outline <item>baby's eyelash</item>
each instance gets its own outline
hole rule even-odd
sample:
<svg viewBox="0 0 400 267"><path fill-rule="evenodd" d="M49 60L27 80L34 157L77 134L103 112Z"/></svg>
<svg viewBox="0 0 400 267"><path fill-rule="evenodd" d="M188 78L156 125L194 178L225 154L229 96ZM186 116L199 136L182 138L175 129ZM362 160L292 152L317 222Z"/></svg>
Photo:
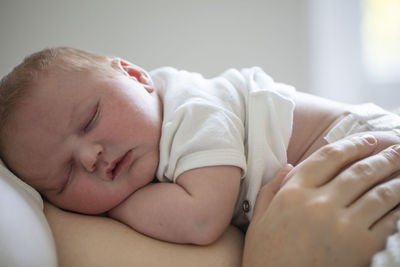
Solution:
<svg viewBox="0 0 400 267"><path fill-rule="evenodd" d="M83 129L84 134L85 133L89 131L90 131L97 119L99 115L100 107L99 107L100 105L98 101L95 107L94 111L85 125Z"/></svg>

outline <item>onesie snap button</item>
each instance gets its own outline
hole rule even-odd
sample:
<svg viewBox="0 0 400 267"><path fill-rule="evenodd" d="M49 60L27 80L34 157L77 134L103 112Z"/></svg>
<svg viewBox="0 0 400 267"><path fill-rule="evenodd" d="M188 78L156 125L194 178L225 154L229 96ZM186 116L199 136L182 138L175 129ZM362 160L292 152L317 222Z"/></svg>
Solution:
<svg viewBox="0 0 400 267"><path fill-rule="evenodd" d="M243 211L247 213L248 212L249 212L251 208L250 204L248 200L244 200L242 204Z"/></svg>

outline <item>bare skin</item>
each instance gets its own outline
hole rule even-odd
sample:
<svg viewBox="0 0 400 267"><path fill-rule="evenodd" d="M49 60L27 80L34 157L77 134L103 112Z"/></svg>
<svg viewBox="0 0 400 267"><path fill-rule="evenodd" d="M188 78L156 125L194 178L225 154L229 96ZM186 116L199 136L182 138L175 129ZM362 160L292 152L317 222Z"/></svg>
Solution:
<svg viewBox="0 0 400 267"><path fill-rule="evenodd" d="M195 267L209 266L228 267L240 267L244 240L244 236L236 227L230 226L216 242L209 246L199 246L174 244L147 237L133 230L124 224L110 218L104 217L83 215L64 211L49 203L45 203L45 214L53 233L57 250L59 267L80 266L90 267L109 266L132 266Z"/></svg>
<svg viewBox="0 0 400 267"><path fill-rule="evenodd" d="M147 72L135 65L120 59L113 59L112 64L121 74L112 77L89 71L85 73L75 72L65 76L50 72L30 93L29 99L12 114L8 128L7 144L5 148L9 167L28 183L37 189L53 203L64 209L90 214L106 213L111 217L121 221L142 233L158 239L178 243L209 244L217 240L229 225L240 186L241 169L233 166L215 166L192 169L181 174L174 183L164 183L150 184L154 177L159 157L158 151L162 120L162 104ZM296 165L317 149L327 143L322 139L326 133L348 110L346 105L298 92L294 94L295 107L292 137L287 151L289 163ZM400 142L400 138L389 133L373 133L383 147Z"/></svg>
<svg viewBox="0 0 400 267"><path fill-rule="evenodd" d="M400 175L391 180L384 182L388 177L400 170L400 145L393 146L373 156L361 159L372 154L377 146L376 139L370 135L366 138L354 137L325 146L313 154L289 173L290 180L279 190L282 181L287 174L288 169L262 188L259 195L254 216L246 235L243 263L243 267L272 266L328 266L367 266L373 254L384 248L386 237L396 231L396 223L400 218ZM348 168L342 169L350 164Z"/></svg>

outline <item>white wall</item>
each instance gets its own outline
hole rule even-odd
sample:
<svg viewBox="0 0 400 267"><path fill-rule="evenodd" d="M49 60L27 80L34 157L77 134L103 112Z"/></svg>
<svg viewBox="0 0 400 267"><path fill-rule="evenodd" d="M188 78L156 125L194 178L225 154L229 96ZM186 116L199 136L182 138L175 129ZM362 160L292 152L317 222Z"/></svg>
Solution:
<svg viewBox="0 0 400 267"><path fill-rule="evenodd" d="M0 0L0 76L4 75L26 55L45 47L63 45L72 46L101 53L123 57L147 69L168 65L200 72L207 76L216 75L230 67L238 68L259 65L276 80L294 85L299 90L309 92L337 100L353 103L372 101L388 108L399 106L400 92L399 84L380 85L368 80L361 67L360 21L361 17L360 4L363 0L141 0L67 0Z"/></svg>
<svg viewBox="0 0 400 267"><path fill-rule="evenodd" d="M0 0L0 34L1 38L0 61L0 75L4 75L26 55L34 51L51 46L66 45L123 57L145 68L150 69L165 65L201 72L207 76L215 75L230 67L261 66L276 80L292 84L301 90L306 90L308 86L307 53L307 14L306 1L278 0L148 0L121 0L105 1L71 0L67 1L49 0Z"/></svg>
<svg viewBox="0 0 400 267"><path fill-rule="evenodd" d="M319 94L335 100L357 103L362 99L359 94L360 82L362 76L361 47L361 34L360 29L361 17L360 0L310 0L309 24L310 38L309 46L310 52L309 63L311 68L310 89L313 93Z"/></svg>
<svg viewBox="0 0 400 267"><path fill-rule="evenodd" d="M363 57L362 30L363 6L363 0L308 0L309 38L308 44L309 52L309 57L306 62L309 66L309 82L308 87L310 92L336 100L355 104L367 102L373 102L388 109L392 109L400 107L400 79L389 81L376 80L371 74L367 72Z"/></svg>

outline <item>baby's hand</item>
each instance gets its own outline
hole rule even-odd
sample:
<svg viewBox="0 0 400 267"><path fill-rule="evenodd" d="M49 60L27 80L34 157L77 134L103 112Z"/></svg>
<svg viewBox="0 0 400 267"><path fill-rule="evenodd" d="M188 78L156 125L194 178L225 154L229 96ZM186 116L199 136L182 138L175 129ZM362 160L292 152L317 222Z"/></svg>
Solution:
<svg viewBox="0 0 400 267"><path fill-rule="evenodd" d="M266 210L268 207L271 201L276 194L283 185L288 180L287 177L289 173L293 168L294 167L290 164L286 164L281 168L271 180L271 181L266 184L259 190L263 192L264 193L260 194L259 195L256 202L254 216L257 216L257 214L261 214L261 212L257 212L258 209L262 210Z"/></svg>

